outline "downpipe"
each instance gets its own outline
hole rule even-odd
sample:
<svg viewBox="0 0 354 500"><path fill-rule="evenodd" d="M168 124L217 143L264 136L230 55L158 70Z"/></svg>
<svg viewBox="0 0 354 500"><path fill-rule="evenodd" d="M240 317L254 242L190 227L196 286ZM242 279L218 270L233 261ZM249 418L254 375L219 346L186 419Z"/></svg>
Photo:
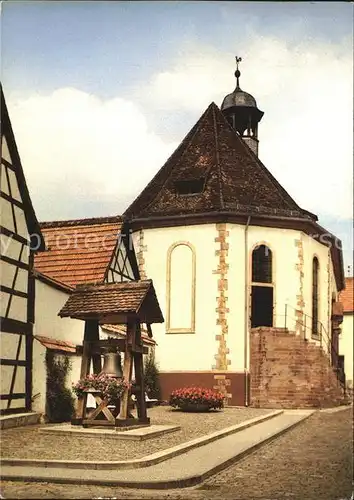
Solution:
<svg viewBox="0 0 354 500"><path fill-rule="evenodd" d="M245 385L245 406L247 407L249 404L249 374L247 361L248 355L248 230L251 219L251 216L248 216L247 222L245 227L244 250L244 268L245 276L244 305L244 363Z"/></svg>

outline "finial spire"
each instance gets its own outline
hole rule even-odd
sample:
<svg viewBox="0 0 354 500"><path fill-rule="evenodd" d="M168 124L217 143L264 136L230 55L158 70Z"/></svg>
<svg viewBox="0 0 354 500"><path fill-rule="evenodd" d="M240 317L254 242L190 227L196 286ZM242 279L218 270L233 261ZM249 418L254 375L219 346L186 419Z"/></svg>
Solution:
<svg viewBox="0 0 354 500"><path fill-rule="evenodd" d="M236 84L236 88L240 88L239 85L239 78L241 74L239 70L239 64L242 60L242 58L237 56L235 57L236 61L236 67L235 76L237 81Z"/></svg>

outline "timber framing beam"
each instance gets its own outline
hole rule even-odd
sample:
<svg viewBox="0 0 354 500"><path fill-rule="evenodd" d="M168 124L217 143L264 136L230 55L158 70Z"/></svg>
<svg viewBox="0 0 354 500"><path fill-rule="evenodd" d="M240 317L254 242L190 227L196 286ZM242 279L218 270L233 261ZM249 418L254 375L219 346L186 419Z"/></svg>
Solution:
<svg viewBox="0 0 354 500"><path fill-rule="evenodd" d="M0 317L0 330L3 332L16 334L29 335L32 333L32 325L22 322L21 321L9 318Z"/></svg>
<svg viewBox="0 0 354 500"><path fill-rule="evenodd" d="M0 285L0 291L13 295L18 296L24 298L28 298L28 294L24 292L8 287L4 285Z"/></svg>

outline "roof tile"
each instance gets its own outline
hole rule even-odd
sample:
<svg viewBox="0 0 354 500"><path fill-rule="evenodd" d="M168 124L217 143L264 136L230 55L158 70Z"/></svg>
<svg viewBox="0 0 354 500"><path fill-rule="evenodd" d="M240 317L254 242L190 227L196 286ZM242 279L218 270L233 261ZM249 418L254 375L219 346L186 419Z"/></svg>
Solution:
<svg viewBox="0 0 354 500"><path fill-rule="evenodd" d="M151 280L146 280L142 281L131 281L116 283L110 283L86 285L78 285L59 313L60 317L69 317L81 319L91 318L95 317L101 320L106 316L120 314L137 314L143 323L149 323L164 322L163 317L157 300L155 291ZM143 318L139 315L143 313Z"/></svg>
<svg viewBox="0 0 354 500"><path fill-rule="evenodd" d="M316 216L300 208L287 192L276 180L259 159L232 128L216 104L212 103L207 109L179 146L147 186L126 211L124 216L130 219L152 217L158 217L213 212L222 212L274 215L302 218L306 220L317 220ZM176 181L196 180L203 179L203 191L189 195L177 194Z"/></svg>
<svg viewBox="0 0 354 500"><path fill-rule="evenodd" d="M121 217L104 217L106 218L84 219L41 223L41 229L45 239L47 250L35 256L35 269L41 273L70 286L74 286L83 283L94 283L103 281L107 267L110 261L121 230L122 222Z"/></svg>
<svg viewBox="0 0 354 500"><path fill-rule="evenodd" d="M346 313L354 312L354 278L352 277L349 277L345 278L345 288L340 294L340 302L342 302L343 306L343 312Z"/></svg>

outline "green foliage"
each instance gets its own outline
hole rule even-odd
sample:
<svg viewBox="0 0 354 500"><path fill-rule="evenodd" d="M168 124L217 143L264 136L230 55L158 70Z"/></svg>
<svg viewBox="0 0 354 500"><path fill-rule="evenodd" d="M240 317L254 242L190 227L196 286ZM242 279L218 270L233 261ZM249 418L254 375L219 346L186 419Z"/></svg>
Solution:
<svg viewBox="0 0 354 500"><path fill-rule="evenodd" d="M146 356L144 364L144 378L145 388L147 393L150 398L161 400L161 390L159 378L159 372L157 364L155 358L154 351L151 349L148 355Z"/></svg>
<svg viewBox="0 0 354 500"><path fill-rule="evenodd" d="M71 370L71 362L68 357L58 355L48 350L46 354L47 378L47 391L46 412L49 422L58 423L68 421L73 417L75 409L74 404L74 399L71 390L66 387L66 380L68 372Z"/></svg>

